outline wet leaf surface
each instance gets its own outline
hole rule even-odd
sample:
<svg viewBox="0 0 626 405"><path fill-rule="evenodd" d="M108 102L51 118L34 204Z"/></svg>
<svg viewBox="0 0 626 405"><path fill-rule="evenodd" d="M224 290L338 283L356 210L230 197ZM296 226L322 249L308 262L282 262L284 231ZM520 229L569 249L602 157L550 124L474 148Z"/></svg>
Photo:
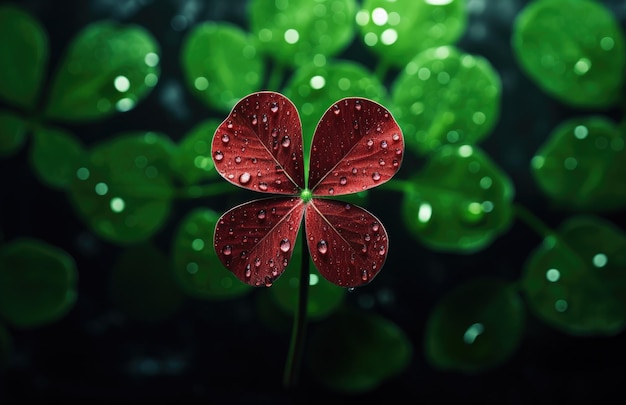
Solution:
<svg viewBox="0 0 626 405"><path fill-rule="evenodd" d="M545 0L529 3L516 18L511 41L514 54L526 74L544 91L561 102L570 106L581 108L605 108L615 103L623 93L624 74L626 67L626 39L614 15L601 2L570 0Z"/></svg>
<svg viewBox="0 0 626 405"><path fill-rule="evenodd" d="M363 191L387 182L400 168L404 152L404 139L400 128L389 111L372 100L351 97L340 100L327 109L316 128L312 142L309 171L309 187L315 196L326 196L350 194Z"/></svg>
<svg viewBox="0 0 626 405"><path fill-rule="evenodd" d="M319 272L328 280L340 286L349 287L354 287L368 284L378 274L385 262L389 248L387 232L379 219L372 214L360 207L339 201L324 199L313 199L306 208L305 219L306 241L314 263Z"/></svg>
<svg viewBox="0 0 626 405"><path fill-rule="evenodd" d="M356 20L361 34L361 39L369 49L387 63L402 67L406 65L414 55L428 48L454 44L465 32L467 21L466 2L462 0L428 1L400 0L396 1L378 0L365 0L356 16Z"/></svg>
<svg viewBox="0 0 626 405"><path fill-rule="evenodd" d="M562 123L551 132L546 140L540 147L531 162L532 175L542 192L564 209L594 212L614 211L626 207L626 184L623 177L626 172L626 158L625 133L610 120L601 116L589 116L571 119Z"/></svg>
<svg viewBox="0 0 626 405"><path fill-rule="evenodd" d="M412 180L413 190L405 195L403 203L403 215L409 229L415 238L430 248L441 251L468 253L477 251L486 247L498 236L508 230L512 220L512 202L514 194L513 184L506 174L483 152L475 146L464 145L459 147L448 145L431 154L427 163Z"/></svg>
<svg viewBox="0 0 626 405"><path fill-rule="evenodd" d="M302 218L304 214L305 206L301 198L277 197L251 201L235 207L223 214L218 221L215 231L214 246L218 257L224 266L232 272L240 281L253 286L271 286L276 279L284 272L291 260Z"/></svg>
<svg viewBox="0 0 626 405"><path fill-rule="evenodd" d="M322 0L314 2L306 0L296 0L273 2L268 2L264 0L252 0L249 6L251 32L255 35L258 46L261 52L282 64L293 66L297 66L308 63L318 58L326 58L335 55L348 46L354 35L356 4L355 0Z"/></svg>
<svg viewBox="0 0 626 405"><path fill-rule="evenodd" d="M542 245L538 246L525 264L522 285L528 299L531 310L541 319L566 333L574 335L613 335L623 330L626 324L626 235L623 230L602 218L593 216L576 216L570 218L561 225L555 235L545 239Z"/></svg>
<svg viewBox="0 0 626 405"><path fill-rule="evenodd" d="M149 94L158 81L160 73L159 60L159 45L150 33L140 25L129 25L108 21L99 21L86 26L71 42L53 79L45 111L46 117L70 122L96 120L120 112L128 111Z"/></svg>
<svg viewBox="0 0 626 405"><path fill-rule="evenodd" d="M491 132L499 118L502 88L499 74L487 59L481 56L465 53L455 47L447 46L425 50L413 58L398 75L391 86L392 110L400 123L407 139L407 146L418 155L426 154L445 144L475 144L486 138Z"/></svg>
<svg viewBox="0 0 626 405"><path fill-rule="evenodd" d="M296 108L291 101L279 93L271 92L259 92L250 95L239 101L218 128L212 140L213 161L218 173L228 181L237 186L260 192L280 194L298 194L304 187L304 172L301 123Z"/></svg>

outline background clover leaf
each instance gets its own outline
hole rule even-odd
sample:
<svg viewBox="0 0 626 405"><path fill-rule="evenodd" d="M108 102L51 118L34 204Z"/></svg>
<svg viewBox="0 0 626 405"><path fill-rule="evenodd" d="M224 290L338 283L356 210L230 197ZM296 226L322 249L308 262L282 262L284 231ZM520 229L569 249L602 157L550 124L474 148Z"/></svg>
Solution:
<svg viewBox="0 0 626 405"><path fill-rule="evenodd" d="M32 143L30 150L30 162L33 169L43 183L53 188L60 189L67 189L74 179L84 160L84 155L85 149L81 142L70 133L61 129L49 127L40 127L33 132Z"/></svg>
<svg viewBox="0 0 626 405"><path fill-rule="evenodd" d="M0 64L3 68L0 77L0 98L15 106L30 110L35 108L48 60L48 35L38 21L20 7L9 4L1 4L0 9Z"/></svg>
<svg viewBox="0 0 626 405"><path fill-rule="evenodd" d="M233 24L210 22L205 22L194 27L185 37L181 52L181 61L186 83L191 92L208 107L226 111L230 110L240 98L258 89L261 85L264 78L265 67L254 42L249 34Z"/></svg>
<svg viewBox="0 0 626 405"><path fill-rule="evenodd" d="M338 392L354 394L370 391L404 370L413 354L412 346L403 330L391 321L378 315L352 309L336 312L330 319L317 327L310 340L310 351L307 357L307 366L313 376L324 385Z"/></svg>
<svg viewBox="0 0 626 405"><path fill-rule="evenodd" d="M558 205L566 209L598 212L613 211L626 207L626 185L624 181L626 166L625 134L610 120L602 116L590 116L570 119L554 128L537 152L531 162L532 175L542 192Z"/></svg>
<svg viewBox="0 0 626 405"><path fill-rule="evenodd" d="M211 142L207 134L213 134L221 122L217 119L209 119L199 123L183 136L173 154L171 164L173 169L184 184L190 185L195 184L218 177L214 165L211 154Z"/></svg>
<svg viewBox="0 0 626 405"><path fill-rule="evenodd" d="M463 253L470 253L485 248L499 235L508 230L512 220L512 202L514 195L514 186L508 175L504 172L480 149L468 145L458 146L447 145L431 154L425 166L412 178L410 191L406 193L403 202L403 216L412 235L431 249Z"/></svg>
<svg viewBox="0 0 626 405"><path fill-rule="evenodd" d="M501 280L482 277L457 286L442 297L432 310L426 325L424 341L428 361L439 369L469 373L476 373L494 368L510 358L518 349L524 336L525 310L523 302L516 289L514 284Z"/></svg>
<svg viewBox="0 0 626 405"><path fill-rule="evenodd" d="M354 36L356 5L356 0L322 0L313 2L306 0L282 0L271 2L260 0L253 0L249 2L250 29L255 38L260 51L280 64L288 66L298 66L309 63L315 60L323 61L335 55L348 46Z"/></svg>
<svg viewBox="0 0 626 405"><path fill-rule="evenodd" d="M20 117L10 112L0 110L0 157L7 157L17 152L23 145L27 137L27 123Z"/></svg>
<svg viewBox="0 0 626 405"><path fill-rule="evenodd" d="M605 6L595 1L581 0L541 0L532 2L517 16L511 40L514 54L526 74L543 90L563 103L572 107L597 109L609 107L623 97L623 86L626 68L626 44L624 34L615 18Z"/></svg>
<svg viewBox="0 0 626 405"><path fill-rule="evenodd" d="M610 222L600 217L590 216L574 216L563 222L556 234L546 237L541 245L536 248L525 264L522 280L522 286L531 310L541 319L562 331L574 335L613 335L623 330L626 325L626 272L626 234Z"/></svg>
<svg viewBox="0 0 626 405"><path fill-rule="evenodd" d="M179 223L171 250L174 276L183 291L191 297L201 299L230 299L238 297L251 291L250 286L241 282L231 273L224 269L213 247L213 235L219 216L212 209L198 208L188 213Z"/></svg>
<svg viewBox="0 0 626 405"><path fill-rule="evenodd" d="M401 67L405 65L418 53L428 48L454 44L458 41L465 31L467 23L466 1L460 0L446 0L440 1L418 0L399 0L395 1L379 0L364 0L356 16L356 20L361 34L361 39L368 48L386 63Z"/></svg>
<svg viewBox="0 0 626 405"><path fill-rule="evenodd" d="M160 72L159 61L159 46L150 32L140 25L127 25L111 21L101 21L92 23L81 30L69 46L57 70L51 85L50 96L46 101L45 116L51 119L73 122L99 119L113 114L130 110L151 91L158 81Z"/></svg>
<svg viewBox="0 0 626 405"><path fill-rule="evenodd" d="M447 46L428 49L420 53L410 61L395 79L391 87L392 109L404 131L409 149L421 156L445 144L475 144L487 137L499 119L501 96L501 80L489 61L478 55L467 54L454 47Z"/></svg>
<svg viewBox="0 0 626 405"><path fill-rule="evenodd" d="M74 306L77 295L77 271L75 261L65 250L49 244L42 240L31 238L20 238L0 247L0 317L14 326L21 328L36 328L52 323L67 314Z"/></svg>
<svg viewBox="0 0 626 405"><path fill-rule="evenodd" d="M115 243L126 244L145 240L157 232L168 217L173 196L172 173L169 166L174 144L166 135L149 132L145 133L125 133L93 146L88 152L88 158L84 166L78 169L69 189L71 200L77 212L96 234L105 239Z"/></svg>

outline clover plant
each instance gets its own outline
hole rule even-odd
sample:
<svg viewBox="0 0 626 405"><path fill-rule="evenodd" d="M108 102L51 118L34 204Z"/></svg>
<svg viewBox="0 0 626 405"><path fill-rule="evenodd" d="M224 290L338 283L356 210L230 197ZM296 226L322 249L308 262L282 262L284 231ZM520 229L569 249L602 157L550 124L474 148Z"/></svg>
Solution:
<svg viewBox="0 0 626 405"><path fill-rule="evenodd" d="M152 324L176 317L187 302L215 305L256 298L259 320L282 333L285 319L294 325L283 379L286 387L295 387L301 363L320 386L343 393L366 393L400 375L421 358L412 356L418 343L430 368L473 375L505 365L525 341L529 316L566 335L606 337L622 333L626 325L626 235L616 219L626 208L625 108L626 48L623 26L603 2L587 0L535 0L518 8L505 45L523 81L569 113L563 122L534 134L539 144L523 167L529 180L520 187L520 176L498 166L511 156L493 153L495 143L512 135L498 127L503 115L525 106L505 94L519 84L493 60L464 45L472 12L483 3L458 0L275 0L251 0L246 3L246 21L198 20L183 33L172 74L187 97L178 107L191 103L203 113L188 119L188 130L177 133L133 120L135 109L161 87L161 36L138 23L111 20L93 21L76 31L55 62L46 28L24 7L0 3L0 156L7 165L23 157L42 186L58 193L89 235L117 250L109 275L111 303L131 319ZM67 245L57 247L53 236L25 237L21 231L0 234L0 368L10 358L14 329L43 327L71 313L83 291L76 285L83 272ZM371 280L410 280L425 270L417 257L421 250L470 262L474 254L490 255L501 241L516 237L517 223L527 226L537 236L510 278L473 274L438 297L423 325L423 339L410 338L405 328L379 313L350 305L350 299L377 286ZM396 226L386 228L367 208L384 194L384 203L399 209L385 211L385 222L395 216ZM135 125L91 137L88 128L123 117ZM546 207L545 218L530 210L519 191L531 189ZM306 318L316 324L304 351ZM249 191L273 196L248 201ZM395 249L395 234L403 235L403 249ZM534 129L534 115L519 125ZM9 190L11 202L22 197L18 190ZM506 7L493 1L483 7Z"/></svg>

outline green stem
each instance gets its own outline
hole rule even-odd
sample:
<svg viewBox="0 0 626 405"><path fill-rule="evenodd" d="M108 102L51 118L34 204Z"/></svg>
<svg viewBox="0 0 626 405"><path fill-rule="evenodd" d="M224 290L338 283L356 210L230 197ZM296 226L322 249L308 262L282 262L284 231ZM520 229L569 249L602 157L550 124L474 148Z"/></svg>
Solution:
<svg viewBox="0 0 626 405"><path fill-rule="evenodd" d="M237 188L226 182L221 182L220 182L203 185L199 186L199 185L190 186L186 188L182 188L175 191L175 197L186 199L187 198L194 198L207 197L224 194L230 192L237 191Z"/></svg>
<svg viewBox="0 0 626 405"><path fill-rule="evenodd" d="M307 311L309 278L309 252L305 237L302 237L301 242L302 255L299 290L298 305L295 313L290 345L286 363L283 381L285 388L290 389L296 386L301 362L303 354L304 340L307 321ZM304 219L303 217L302 229L304 229Z"/></svg>
<svg viewBox="0 0 626 405"><path fill-rule="evenodd" d="M514 207L516 216L543 238L556 237L555 232L529 210L520 204L515 204Z"/></svg>
<svg viewBox="0 0 626 405"><path fill-rule="evenodd" d="M380 59L377 65L376 64L374 75L379 79L380 83L385 83L385 77L388 71L389 66L388 62L382 59Z"/></svg>
<svg viewBox="0 0 626 405"><path fill-rule="evenodd" d="M271 69L266 88L272 91L279 91L283 76L284 67L281 62L275 61Z"/></svg>
<svg viewBox="0 0 626 405"><path fill-rule="evenodd" d="M384 189L392 191L396 191L404 193L410 193L414 191L414 186L411 182L404 180L396 179L392 179L379 186L379 189Z"/></svg>

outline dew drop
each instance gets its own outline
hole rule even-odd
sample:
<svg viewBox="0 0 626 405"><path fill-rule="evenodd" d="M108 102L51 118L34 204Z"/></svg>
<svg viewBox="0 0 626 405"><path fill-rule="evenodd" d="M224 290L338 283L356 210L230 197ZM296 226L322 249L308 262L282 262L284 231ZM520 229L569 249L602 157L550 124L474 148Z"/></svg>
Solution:
<svg viewBox="0 0 626 405"><path fill-rule="evenodd" d="M261 220L266 218L266 211L263 209L262 209L258 211L257 216L258 219L262 219Z"/></svg>
<svg viewBox="0 0 626 405"><path fill-rule="evenodd" d="M269 267L272 268L274 267L274 261L273 259L269 259L268 262Z"/></svg>
<svg viewBox="0 0 626 405"><path fill-rule="evenodd" d="M379 164L380 166L384 166L385 164L385 163L384 159L380 158L379 160Z"/></svg>
<svg viewBox="0 0 626 405"><path fill-rule="evenodd" d="M340 113L340 109L338 105L336 103L332 108L333 112L335 115L339 115Z"/></svg>
<svg viewBox="0 0 626 405"><path fill-rule="evenodd" d="M265 286L267 287L271 287L273 283L273 280L268 276L266 276L265 279Z"/></svg>
<svg viewBox="0 0 626 405"><path fill-rule="evenodd" d="M274 102L272 102L270 108L271 112L276 113L278 110L278 103Z"/></svg>
<svg viewBox="0 0 626 405"><path fill-rule="evenodd" d="M380 173L378 172L374 172L372 175L372 179L375 181L379 181L381 178Z"/></svg>
<svg viewBox="0 0 626 405"><path fill-rule="evenodd" d="M239 177L239 182L242 184L246 184L250 181L251 177L250 173L248 172L243 172Z"/></svg>
<svg viewBox="0 0 626 405"><path fill-rule="evenodd" d="M371 236L370 235L366 233L364 236L364 240L367 242L369 242L371 240Z"/></svg>
<svg viewBox="0 0 626 405"><path fill-rule="evenodd" d="M230 138L228 134L223 134L221 139L224 144L227 144L230 140Z"/></svg>
<svg viewBox="0 0 626 405"><path fill-rule="evenodd" d="M368 139L366 143L367 147L370 148L373 146L374 142L372 139Z"/></svg>
<svg viewBox="0 0 626 405"><path fill-rule="evenodd" d="M258 186L259 190L263 191L267 191L268 189L268 184L264 182L262 182L258 184Z"/></svg>
<svg viewBox="0 0 626 405"><path fill-rule="evenodd" d="M346 185L347 183L347 178L344 176L342 176L339 181L341 185Z"/></svg>
<svg viewBox="0 0 626 405"><path fill-rule="evenodd" d="M248 264L245 269L245 276L246 278L250 278L251 276L251 268L250 264Z"/></svg>
<svg viewBox="0 0 626 405"><path fill-rule="evenodd" d="M233 235L234 231L234 230L233 228L229 228L228 230L228 234L231 235Z"/></svg>
<svg viewBox="0 0 626 405"><path fill-rule="evenodd" d="M262 121L263 123L267 123L268 119L266 114L263 114L262 117Z"/></svg>
<svg viewBox="0 0 626 405"><path fill-rule="evenodd" d="M285 238L280 241L280 250L285 253L289 251L291 247L290 241L289 240Z"/></svg>
<svg viewBox="0 0 626 405"><path fill-rule="evenodd" d="M287 267L288 265L288 261L285 257L283 260L283 267Z"/></svg>
<svg viewBox="0 0 626 405"><path fill-rule="evenodd" d="M353 127L356 131L357 130L359 129L359 125L357 120L354 120L353 123Z"/></svg>
<svg viewBox="0 0 626 405"><path fill-rule="evenodd" d="M320 254L326 254L328 250L328 246L326 241L324 240L320 240L317 245L317 249Z"/></svg>
<svg viewBox="0 0 626 405"><path fill-rule="evenodd" d="M400 135L398 133L394 133L392 136L392 140L395 142L399 141L400 139Z"/></svg>
<svg viewBox="0 0 626 405"><path fill-rule="evenodd" d="M225 245L222 250L222 253L226 256L230 256L232 253L232 246L230 245Z"/></svg>
<svg viewBox="0 0 626 405"><path fill-rule="evenodd" d="M278 132L279 132L277 128L273 128L271 132L272 137L276 138L278 134Z"/></svg>
<svg viewBox="0 0 626 405"><path fill-rule="evenodd" d="M361 251L363 252L361 253L367 253L367 249L368 250L366 245L362 245Z"/></svg>
<svg viewBox="0 0 626 405"><path fill-rule="evenodd" d="M373 222L372 225L372 231L377 232L378 232L379 228L380 228L380 224L377 222Z"/></svg>
<svg viewBox="0 0 626 405"><path fill-rule="evenodd" d="M358 171L356 167L352 168L352 173L356 175Z"/></svg>
<svg viewBox="0 0 626 405"><path fill-rule="evenodd" d="M362 107L360 100L356 100L355 103L355 109L358 111L360 111Z"/></svg>
<svg viewBox="0 0 626 405"><path fill-rule="evenodd" d="M333 193L334 195L334 187L333 189L332 187L328 189L328 193L332 195Z"/></svg>
<svg viewBox="0 0 626 405"><path fill-rule="evenodd" d="M387 141L386 140L382 140L380 144L380 147L383 149L387 149L388 145Z"/></svg>
<svg viewBox="0 0 626 405"><path fill-rule="evenodd" d="M236 158L235 156L235 163L241 163L242 160L241 156L237 156Z"/></svg>
<svg viewBox="0 0 626 405"><path fill-rule="evenodd" d="M260 268L261 263L261 259L257 257L258 258L255 258L254 262L254 266L258 268L259 266Z"/></svg>
<svg viewBox="0 0 626 405"><path fill-rule="evenodd" d="M286 148L290 146L290 140L289 136L285 135L282 140L281 143L282 146Z"/></svg>
<svg viewBox="0 0 626 405"><path fill-rule="evenodd" d="M214 155L215 160L218 161L218 162L223 160L224 156L224 154L220 151L219 150L215 152Z"/></svg>
<svg viewBox="0 0 626 405"><path fill-rule="evenodd" d="M361 277L362 281L367 281L369 276L368 277L368 273L366 269L362 269L361 272Z"/></svg>
<svg viewBox="0 0 626 405"><path fill-rule="evenodd" d="M257 125L258 121L256 114L254 114L253 116L252 114L251 123L253 125Z"/></svg>
<svg viewBox="0 0 626 405"><path fill-rule="evenodd" d="M232 129L233 127L232 121L228 121L227 124L227 128Z"/></svg>
<svg viewBox="0 0 626 405"><path fill-rule="evenodd" d="M385 246L380 246L379 248L379 252L378 252L380 256L384 256L386 251Z"/></svg>

